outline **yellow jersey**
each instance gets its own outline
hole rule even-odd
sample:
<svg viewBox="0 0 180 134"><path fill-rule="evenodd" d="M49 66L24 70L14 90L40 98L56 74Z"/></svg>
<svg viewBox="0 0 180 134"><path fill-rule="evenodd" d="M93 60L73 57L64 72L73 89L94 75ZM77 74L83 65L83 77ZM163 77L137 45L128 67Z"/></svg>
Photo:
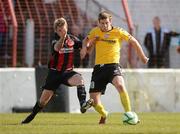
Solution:
<svg viewBox="0 0 180 134"><path fill-rule="evenodd" d="M120 53L121 45L123 40L128 41L131 37L131 35L126 31L121 28L117 27L113 27L111 31L106 32L100 31L102 30L98 27L94 27L89 33L87 37L88 37L88 39L98 38L94 45L95 45L95 52L96 56L95 61L95 65L100 64L106 64L115 63L119 63L120 57Z"/></svg>

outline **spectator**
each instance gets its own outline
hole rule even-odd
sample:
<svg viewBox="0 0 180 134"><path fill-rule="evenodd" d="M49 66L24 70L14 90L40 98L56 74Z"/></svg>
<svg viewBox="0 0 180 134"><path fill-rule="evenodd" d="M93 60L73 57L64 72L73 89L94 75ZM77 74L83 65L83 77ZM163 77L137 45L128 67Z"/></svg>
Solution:
<svg viewBox="0 0 180 134"><path fill-rule="evenodd" d="M149 54L149 58L150 58L148 63L148 67L151 68L169 68L169 50L171 38L173 36L179 35L177 33L173 32L161 27L161 22L159 17L157 16L153 18L153 28L148 31L145 37L144 44Z"/></svg>

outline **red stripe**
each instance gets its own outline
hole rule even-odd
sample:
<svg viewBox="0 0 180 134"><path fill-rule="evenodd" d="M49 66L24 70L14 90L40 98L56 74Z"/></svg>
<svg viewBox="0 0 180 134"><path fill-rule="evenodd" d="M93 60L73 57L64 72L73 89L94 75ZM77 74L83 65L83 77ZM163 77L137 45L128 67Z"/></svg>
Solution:
<svg viewBox="0 0 180 134"><path fill-rule="evenodd" d="M64 63L64 53L61 53L57 56L59 56L58 59L57 70L60 71L61 71L63 63Z"/></svg>
<svg viewBox="0 0 180 134"><path fill-rule="evenodd" d="M69 53L68 58L68 65L67 63L66 69L72 69L73 67L73 52L71 53Z"/></svg>

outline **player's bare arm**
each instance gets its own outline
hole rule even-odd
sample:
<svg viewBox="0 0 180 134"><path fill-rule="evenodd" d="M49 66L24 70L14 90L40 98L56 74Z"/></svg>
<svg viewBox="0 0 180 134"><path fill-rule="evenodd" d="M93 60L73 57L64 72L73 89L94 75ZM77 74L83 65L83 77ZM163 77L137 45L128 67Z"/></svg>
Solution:
<svg viewBox="0 0 180 134"><path fill-rule="evenodd" d="M81 48L80 55L81 59L84 59L87 52L87 47L89 43L89 40L87 36L83 41L82 46L82 50Z"/></svg>
<svg viewBox="0 0 180 134"><path fill-rule="evenodd" d="M91 54L95 46L96 42L97 40L98 42L99 37L95 37L92 39L90 40L87 36L83 41L83 43L82 48L80 53L81 55L81 59L83 59L85 57L86 53Z"/></svg>
<svg viewBox="0 0 180 134"><path fill-rule="evenodd" d="M87 48L87 52L89 55L92 54L93 51L95 47L94 42L90 42L89 44L90 44Z"/></svg>
<svg viewBox="0 0 180 134"><path fill-rule="evenodd" d="M148 62L149 58L146 57L141 46L137 40L133 37L131 37L129 41L129 42L133 47L136 51L139 57L144 64L146 64Z"/></svg>

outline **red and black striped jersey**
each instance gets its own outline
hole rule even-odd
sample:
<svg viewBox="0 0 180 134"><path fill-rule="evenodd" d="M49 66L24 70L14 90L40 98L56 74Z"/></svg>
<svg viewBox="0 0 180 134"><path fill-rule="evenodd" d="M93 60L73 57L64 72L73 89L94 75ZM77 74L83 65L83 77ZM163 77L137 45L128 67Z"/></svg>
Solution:
<svg viewBox="0 0 180 134"><path fill-rule="evenodd" d="M56 43L60 38L57 33L55 33L51 43L51 55L50 60L48 64L48 68L51 69L55 70L60 71L72 70L73 69L74 53L74 49L77 49L81 47L82 46L82 42L76 37L72 35L68 34L67 35L62 48L61 47L60 51L56 51L54 50L54 46Z"/></svg>

